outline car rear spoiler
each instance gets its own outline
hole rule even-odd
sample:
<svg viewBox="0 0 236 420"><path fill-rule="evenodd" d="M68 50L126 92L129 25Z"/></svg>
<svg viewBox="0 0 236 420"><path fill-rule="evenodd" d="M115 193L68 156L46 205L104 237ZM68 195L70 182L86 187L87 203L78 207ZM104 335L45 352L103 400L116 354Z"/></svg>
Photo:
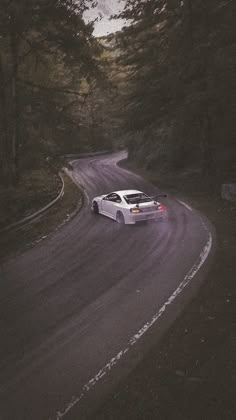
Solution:
<svg viewBox="0 0 236 420"><path fill-rule="evenodd" d="M154 200L157 200L159 198L167 198L167 194L165 193L160 193L160 194L150 197L151 198Z"/></svg>

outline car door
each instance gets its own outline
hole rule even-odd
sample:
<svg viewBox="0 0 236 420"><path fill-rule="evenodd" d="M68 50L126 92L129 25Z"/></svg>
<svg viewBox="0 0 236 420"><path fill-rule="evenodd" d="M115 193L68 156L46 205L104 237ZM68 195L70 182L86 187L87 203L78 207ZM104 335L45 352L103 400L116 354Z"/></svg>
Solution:
<svg viewBox="0 0 236 420"><path fill-rule="evenodd" d="M110 207L110 213L113 218L116 219L116 217L118 209L120 209L121 205L121 197L117 194L115 193L113 197L111 198L112 204Z"/></svg>
<svg viewBox="0 0 236 420"><path fill-rule="evenodd" d="M102 210L107 216L111 217L112 215L112 211L113 201L112 201L116 194L112 193L104 197L101 204L102 204Z"/></svg>
<svg viewBox="0 0 236 420"><path fill-rule="evenodd" d="M118 194L114 193L112 193L108 195L102 200L102 209L105 214L110 217L115 218L116 218L117 206L121 201L121 199Z"/></svg>

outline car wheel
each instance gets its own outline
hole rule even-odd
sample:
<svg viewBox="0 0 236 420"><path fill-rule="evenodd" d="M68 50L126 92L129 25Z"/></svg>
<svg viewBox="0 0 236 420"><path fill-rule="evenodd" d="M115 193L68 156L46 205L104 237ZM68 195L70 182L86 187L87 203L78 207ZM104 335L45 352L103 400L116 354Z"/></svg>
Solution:
<svg viewBox="0 0 236 420"><path fill-rule="evenodd" d="M99 214L99 210L97 202L93 202L93 207L92 205L94 214L97 214L95 215Z"/></svg>
<svg viewBox="0 0 236 420"><path fill-rule="evenodd" d="M125 222L124 216L122 212L120 211L118 211L116 215L116 221L121 224L124 224Z"/></svg>

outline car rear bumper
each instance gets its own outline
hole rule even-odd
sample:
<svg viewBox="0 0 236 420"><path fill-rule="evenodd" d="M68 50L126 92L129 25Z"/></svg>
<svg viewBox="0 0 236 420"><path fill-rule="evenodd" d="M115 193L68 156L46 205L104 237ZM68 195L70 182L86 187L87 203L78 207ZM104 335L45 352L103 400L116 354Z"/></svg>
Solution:
<svg viewBox="0 0 236 420"><path fill-rule="evenodd" d="M161 219L165 220L167 216L166 211L158 211L154 212L148 213L130 214L126 221L126 223L132 223L132 224L143 221L154 220L161 220Z"/></svg>

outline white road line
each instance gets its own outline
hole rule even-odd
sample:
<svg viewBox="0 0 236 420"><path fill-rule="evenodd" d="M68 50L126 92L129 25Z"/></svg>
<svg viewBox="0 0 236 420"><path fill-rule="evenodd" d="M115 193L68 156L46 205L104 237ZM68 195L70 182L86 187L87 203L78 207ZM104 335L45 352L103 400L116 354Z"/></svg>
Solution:
<svg viewBox="0 0 236 420"><path fill-rule="evenodd" d="M80 402L93 387L115 366L118 362L138 341L162 316L170 304L174 303L173 302L190 282L199 270L203 265L207 258L211 250L212 244L212 236L210 232L208 232L207 228L204 222L202 220L202 225L208 236L206 244L202 250L194 265L192 267L178 287L169 298L158 311L136 334L132 336L127 345L127 346L118 353L92 378L83 386L81 390L78 394L73 396L66 406L60 411L57 411L56 415L48 420L59 420L63 418L72 408L80 403Z"/></svg>
<svg viewBox="0 0 236 420"><path fill-rule="evenodd" d="M180 203L190 211L192 212L193 210L189 205L184 202L180 200L177 201Z"/></svg>
<svg viewBox="0 0 236 420"><path fill-rule="evenodd" d="M90 199L85 189L82 190L86 198L87 202L88 206L89 205Z"/></svg>

